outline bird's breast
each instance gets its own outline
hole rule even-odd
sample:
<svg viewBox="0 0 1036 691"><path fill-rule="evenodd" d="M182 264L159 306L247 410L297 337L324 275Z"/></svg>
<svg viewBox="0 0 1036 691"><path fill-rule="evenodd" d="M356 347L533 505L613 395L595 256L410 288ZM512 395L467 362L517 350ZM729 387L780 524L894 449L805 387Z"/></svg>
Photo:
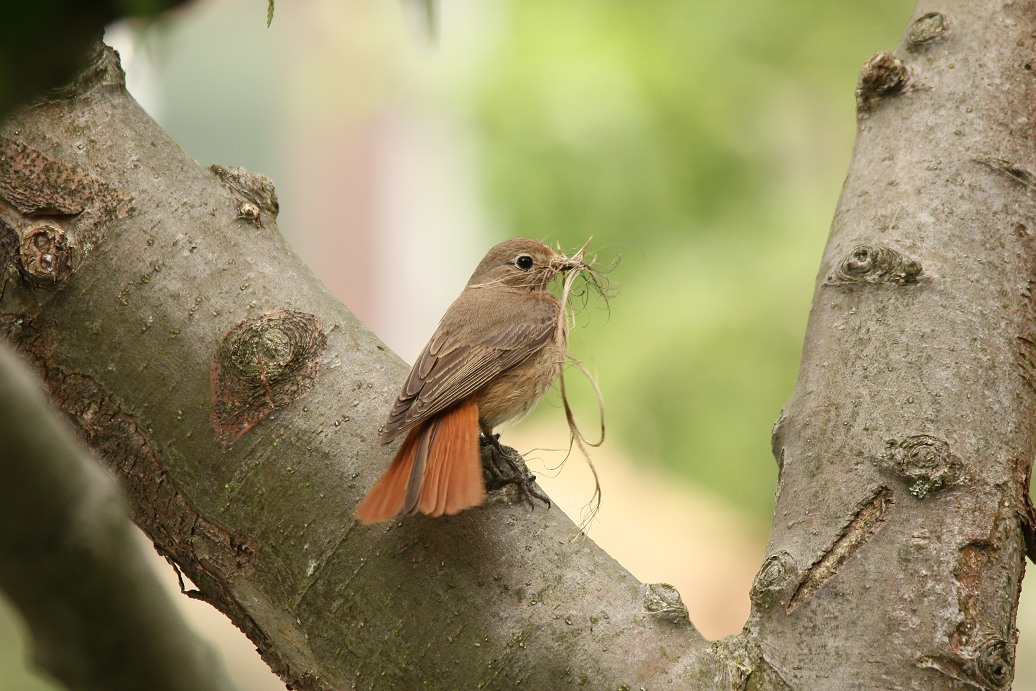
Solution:
<svg viewBox="0 0 1036 691"><path fill-rule="evenodd" d="M478 404L480 424L491 429L511 420L521 419L533 409L538 401L550 388L560 375L567 353L567 328L555 329L554 338L536 353L488 383L479 393Z"/></svg>

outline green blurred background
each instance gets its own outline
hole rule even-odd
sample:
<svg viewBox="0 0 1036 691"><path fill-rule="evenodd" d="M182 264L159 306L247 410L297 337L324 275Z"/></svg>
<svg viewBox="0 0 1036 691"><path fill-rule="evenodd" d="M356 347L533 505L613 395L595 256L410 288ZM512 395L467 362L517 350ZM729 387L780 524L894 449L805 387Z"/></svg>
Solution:
<svg viewBox="0 0 1036 691"><path fill-rule="evenodd" d="M592 235L604 258L621 251L622 261L612 276L624 286L607 321L590 312L588 331L576 334L581 358L593 359L606 395L613 439L645 462L661 464L675 476L710 489L768 528L776 476L768 434L793 386L816 270L850 154L855 126L853 89L859 65L877 50L894 47L907 24L914 2L881 0L846 3L825 0L641 1L520 0L509 4L508 28L474 92L475 125L484 144L486 203L507 233L549 238L575 248Z"/></svg>
<svg viewBox="0 0 1036 691"><path fill-rule="evenodd" d="M146 27L125 24L108 31L127 63L130 90L176 141L203 164L241 165L274 178L281 203L280 229L331 288L403 357L412 359L486 247L509 236L528 235L575 249L590 236L604 261L622 255L610 277L623 287L607 312L593 299L573 335L573 351L596 372L607 402L610 441L632 462L705 492L738 514L758 541L766 538L777 471L770 452L769 431L793 388L817 267L850 157L855 128L854 90L858 68L875 52L896 46L914 7L912 0L563 0L443 0L434 19L434 40L423 27L422 3L408 0L280 0L271 29L265 27L266 0L207 0ZM25 672L13 622L0 616L0 691L51 688ZM1036 689L1035 655L1036 602L1022 605L1017 689ZM591 428L595 401L588 386L575 384L574 404ZM427 290L397 279L401 268L437 278ZM536 416L558 416L548 404Z"/></svg>

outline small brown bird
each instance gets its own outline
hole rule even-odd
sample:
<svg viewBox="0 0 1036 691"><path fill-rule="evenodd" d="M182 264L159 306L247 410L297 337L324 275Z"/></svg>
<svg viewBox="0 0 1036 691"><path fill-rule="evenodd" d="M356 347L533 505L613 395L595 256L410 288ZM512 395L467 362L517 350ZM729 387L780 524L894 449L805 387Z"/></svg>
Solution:
<svg viewBox="0 0 1036 691"><path fill-rule="evenodd" d="M484 502L485 493L479 436L500 449L492 430L504 422L526 415L559 376L567 353L567 322L560 301L548 290L552 280L564 271L586 267L579 254L570 260L537 241L518 237L493 247L481 261L462 292L446 312L437 329L412 368L391 411L380 440L385 445L407 432L407 437L388 468L355 511L357 521L367 524L388 520L400 513L453 514ZM517 481L528 490L523 476Z"/></svg>

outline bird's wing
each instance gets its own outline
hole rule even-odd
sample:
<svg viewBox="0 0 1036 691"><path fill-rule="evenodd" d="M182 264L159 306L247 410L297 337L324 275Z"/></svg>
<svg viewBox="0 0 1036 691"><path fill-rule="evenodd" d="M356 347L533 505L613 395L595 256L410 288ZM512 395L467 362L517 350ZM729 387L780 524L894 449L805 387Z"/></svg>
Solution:
<svg viewBox="0 0 1036 691"><path fill-rule="evenodd" d="M474 293L468 288L448 310L434 335L414 364L390 413L381 438L383 443L387 443L433 415L470 396L494 378L528 358L549 343L556 327L558 304L553 296L536 297L525 294L506 301L486 300L487 296ZM495 309L489 302L513 305L511 309Z"/></svg>

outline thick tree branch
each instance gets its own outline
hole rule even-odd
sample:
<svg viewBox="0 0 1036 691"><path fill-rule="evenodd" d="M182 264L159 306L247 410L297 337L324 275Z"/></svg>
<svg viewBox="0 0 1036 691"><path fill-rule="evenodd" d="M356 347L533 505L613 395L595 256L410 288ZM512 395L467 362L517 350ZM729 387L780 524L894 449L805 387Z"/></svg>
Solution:
<svg viewBox="0 0 1036 691"><path fill-rule="evenodd" d="M137 545L122 496L112 479L89 457L50 408L37 381L6 344L0 343L0 520L0 586L24 616L32 632L34 662L73 690L120 690L215 691L232 689L211 649L189 630L161 585L153 575Z"/></svg>
<svg viewBox="0 0 1036 691"><path fill-rule="evenodd" d="M1006 688L1012 676L1016 609L1026 550L1023 526L1031 525L1028 480L1036 444L1036 325L1032 291L1036 259L1032 173L1035 169L1033 64L1036 9L1032 2L922 0L895 55L877 54L862 70L858 92L860 132L819 275L796 389L773 432L774 449L782 471L767 560L753 590L755 609L749 628L764 644L764 659L795 688Z"/></svg>
<svg viewBox="0 0 1036 691"><path fill-rule="evenodd" d="M298 689L553 688L582 683L590 688L786 689L791 688L1005 688L1012 674L1015 614L1031 511L1026 492L1036 437L1033 273L1032 35L1036 34L1036 11L1031 2L925 0L896 55L879 54L864 67L858 92L860 134L818 280L797 389L774 429L774 451L782 470L769 554L753 588L753 614L743 634L710 645L697 634L672 588L640 584L589 540L570 542L576 528L557 510L531 512L508 492L494 492L486 505L450 518L407 517L387 526L358 527L351 510L389 460L375 439L406 368L328 294L276 233L276 199L268 180L237 169L200 169L126 96L117 64L107 52L65 97L19 112L0 132L1 259L11 280L0 309L6 336L34 361L55 399L123 481L135 504L135 521L256 643L276 672Z"/></svg>

